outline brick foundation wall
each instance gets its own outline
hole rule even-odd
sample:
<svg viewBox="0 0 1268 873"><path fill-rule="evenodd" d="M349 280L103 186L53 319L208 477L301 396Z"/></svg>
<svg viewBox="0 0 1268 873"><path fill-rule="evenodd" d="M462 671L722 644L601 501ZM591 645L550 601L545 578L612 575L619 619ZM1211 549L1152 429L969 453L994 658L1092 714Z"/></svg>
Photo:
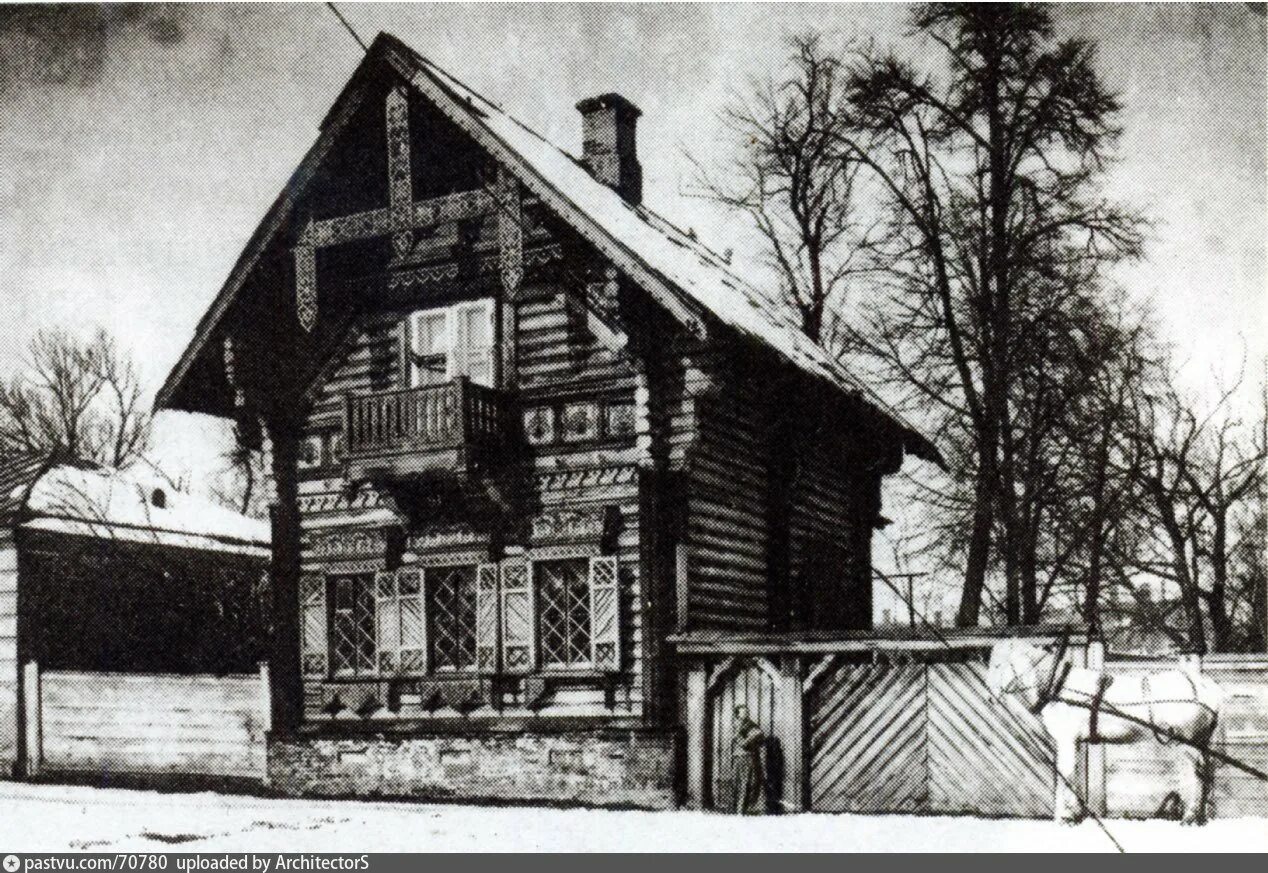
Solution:
<svg viewBox="0 0 1268 873"><path fill-rule="evenodd" d="M286 794L333 797L408 797L425 799L534 801L661 809L674 806L674 737L670 731L609 730L530 734L430 735L303 736L271 737L267 748L269 786Z"/></svg>

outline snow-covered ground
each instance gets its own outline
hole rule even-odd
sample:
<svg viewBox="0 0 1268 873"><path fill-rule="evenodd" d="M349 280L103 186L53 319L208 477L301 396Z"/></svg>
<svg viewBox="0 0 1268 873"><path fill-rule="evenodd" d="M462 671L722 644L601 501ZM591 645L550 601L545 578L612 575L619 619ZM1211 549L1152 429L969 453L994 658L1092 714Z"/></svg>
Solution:
<svg viewBox="0 0 1268 873"><path fill-rule="evenodd" d="M1066 827L1043 821L986 820L954 817L871 816L814 814L749 819L684 811L644 812L372 802L293 800L211 794L170 794L112 789L0 783L0 853L72 850L92 851L293 852L616 850L635 851L1113 851L1113 845L1093 821ZM1108 821L1107 826L1127 851L1268 851L1268 819L1220 820L1199 829L1168 822Z"/></svg>

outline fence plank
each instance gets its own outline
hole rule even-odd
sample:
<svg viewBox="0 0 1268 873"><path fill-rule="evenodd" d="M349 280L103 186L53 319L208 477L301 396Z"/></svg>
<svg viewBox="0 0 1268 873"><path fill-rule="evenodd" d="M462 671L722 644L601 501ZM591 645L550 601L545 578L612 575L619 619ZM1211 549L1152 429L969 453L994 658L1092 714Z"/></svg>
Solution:
<svg viewBox="0 0 1268 873"><path fill-rule="evenodd" d="M812 808L819 811L923 811L928 801L928 762L925 711L925 671L922 666L846 665L829 670L816 684L810 703L810 787Z"/></svg>
<svg viewBox="0 0 1268 873"><path fill-rule="evenodd" d="M1054 752L1039 720L1010 698L997 702L985 685L985 666L978 663L930 664L929 693L930 771L933 777L930 796L931 810L939 812L969 812L992 815L1051 816L1055 789Z"/></svg>
<svg viewBox="0 0 1268 873"><path fill-rule="evenodd" d="M263 777L265 764L264 741L269 722L261 710L263 674L225 677L119 674L49 671L40 676L41 761L49 770Z"/></svg>

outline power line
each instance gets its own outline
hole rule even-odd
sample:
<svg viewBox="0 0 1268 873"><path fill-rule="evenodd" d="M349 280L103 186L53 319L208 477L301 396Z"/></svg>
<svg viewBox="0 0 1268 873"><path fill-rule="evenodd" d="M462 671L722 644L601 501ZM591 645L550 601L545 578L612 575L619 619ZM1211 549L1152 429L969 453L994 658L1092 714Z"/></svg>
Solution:
<svg viewBox="0 0 1268 873"><path fill-rule="evenodd" d="M332 12L364 52L368 52L368 46L361 38L333 2L326 2L325 4Z"/></svg>

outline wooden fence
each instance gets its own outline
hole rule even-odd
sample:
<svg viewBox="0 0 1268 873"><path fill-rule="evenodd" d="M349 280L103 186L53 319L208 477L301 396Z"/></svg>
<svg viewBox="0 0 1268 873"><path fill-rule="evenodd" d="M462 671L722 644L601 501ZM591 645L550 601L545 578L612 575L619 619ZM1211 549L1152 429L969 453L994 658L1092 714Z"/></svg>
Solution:
<svg viewBox="0 0 1268 873"><path fill-rule="evenodd" d="M1013 699L996 700L986 687L986 659L999 635L950 633L943 639L885 639L855 636L727 635L698 632L674 638L685 669L688 804L699 808L732 809L735 803L736 759L732 746L736 705L742 705L771 741L767 747L776 806L786 811L919 812L1035 816L1051 815L1055 783L1052 748L1037 718ZM1083 663L1089 650L1085 636L1076 631L1071 640L1070 657ZM1041 644L1049 644L1060 631L1027 637Z"/></svg>
<svg viewBox="0 0 1268 873"><path fill-rule="evenodd" d="M686 711L688 804L700 808L733 809L735 802L734 708L742 703L768 738L775 806L787 811L962 813L1034 817L1051 815L1056 778L1053 749L1037 717L1011 698L998 700L985 688L986 660L999 636L948 632L945 640L775 635L742 635L695 632L674 638L683 664ZM1144 817L1156 815L1165 796L1179 785L1180 754L1175 745L1152 740L1125 745L1084 746L1075 788L1097 814ZM1215 747L1260 769L1268 770L1268 656L1211 655L1193 665L1214 677L1227 693ZM1268 815L1268 784L1225 764L1217 766L1211 812L1220 817ZM1175 668L1176 660L1104 661L1101 647L1076 632L1069 647L1071 661L1118 674ZM1030 638L1041 645L1052 641L1055 633Z"/></svg>
<svg viewBox="0 0 1268 873"><path fill-rule="evenodd" d="M1268 772L1268 655L1215 654L1193 659L1191 667L1211 676L1225 689L1225 699L1213 745L1230 756ZM1179 784L1186 766L1178 744L1152 741L1105 747L1103 810L1110 815L1141 818L1155 815L1169 791ZM1211 802L1213 815L1219 817L1268 816L1268 784L1229 765L1216 762ZM1113 675L1129 675L1176 668L1175 659L1110 659L1105 666Z"/></svg>
<svg viewBox="0 0 1268 873"><path fill-rule="evenodd" d="M23 684L25 718L24 757L27 776L55 773L118 775L225 777L263 779L265 774L265 736L270 724L267 665L261 665L260 674L217 676L54 671L41 672L35 663L24 667Z"/></svg>

